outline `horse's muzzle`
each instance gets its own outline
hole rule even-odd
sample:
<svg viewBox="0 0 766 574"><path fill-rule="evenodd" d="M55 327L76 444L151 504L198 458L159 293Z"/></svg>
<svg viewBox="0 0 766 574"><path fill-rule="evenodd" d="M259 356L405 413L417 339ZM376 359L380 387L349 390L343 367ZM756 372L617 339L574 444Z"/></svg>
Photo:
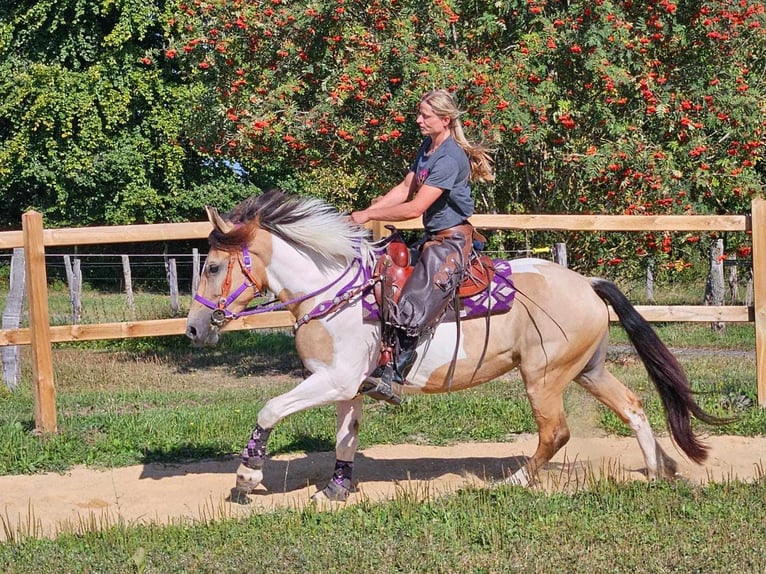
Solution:
<svg viewBox="0 0 766 574"><path fill-rule="evenodd" d="M185 333L186 337L190 339L193 346L199 348L209 346L213 346L217 344L219 337L219 329L211 324L210 329L207 328L200 330L192 324L188 324Z"/></svg>

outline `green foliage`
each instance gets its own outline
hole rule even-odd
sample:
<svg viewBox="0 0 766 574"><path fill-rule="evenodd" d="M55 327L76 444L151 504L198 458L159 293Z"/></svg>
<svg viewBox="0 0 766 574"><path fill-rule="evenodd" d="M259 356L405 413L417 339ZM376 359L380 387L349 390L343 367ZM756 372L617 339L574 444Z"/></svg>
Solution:
<svg viewBox="0 0 766 574"><path fill-rule="evenodd" d="M49 226L77 226L89 224L119 224L200 219L201 205L208 198L228 203L249 193L225 165L206 165L204 158L184 140L183 129L189 113L181 103L196 87L178 81L177 72L163 61L156 63L147 55L163 45L162 21L167 5L162 1L148 3L74 0L44 1L0 7L0 158L0 188L5 204L0 225L18 228L22 211L33 209L43 212ZM216 193L203 186L219 180Z"/></svg>
<svg viewBox="0 0 766 574"><path fill-rule="evenodd" d="M470 136L490 142L496 150L497 182L476 188L478 211L646 214L746 213L763 184L758 164L764 152L763 62L753 56L766 50L766 18L762 3L710 1L690 6L661 1L579 3L512 0L492 3L442 0L436 3L336 1L247 3L229 0L220 2L178 2L170 23L168 50L187 78L215 86L216 91L189 103L199 111L194 129L203 150L235 159L257 177L260 172L283 173L280 181L329 198L344 208L362 205L399 179L419 140L412 115L420 94L437 86L455 90L466 110L462 120ZM574 234L570 239L577 248L573 264L580 269L619 267L627 261L642 269L652 261L658 269L680 273L694 257L701 235L677 237L651 234L641 237ZM732 237L730 247L748 247L747 237Z"/></svg>
<svg viewBox="0 0 766 574"><path fill-rule="evenodd" d="M454 89L465 111L462 117L469 138L486 141L495 151L496 183L474 187L478 211L644 214L746 213L763 186L764 121L766 14L762 1L675 3L670 0L604 0L596 3L526 0L438 0L434 2L337 0L246 2L239 0L156 0L150 3L72 0L41 0L0 6L0 191L6 201L0 225L16 228L23 209L42 210L51 226L199 219L204 203L226 208L255 191L273 185L326 198L343 210L361 206L399 180L421 139L413 120L419 95L435 87ZM683 275L715 234L622 234L574 233L565 236L574 253L570 266L604 275L641 271L653 264L657 274ZM751 242L745 234L730 234L725 249L747 258ZM492 239L494 248L519 248L525 238L509 232Z"/></svg>

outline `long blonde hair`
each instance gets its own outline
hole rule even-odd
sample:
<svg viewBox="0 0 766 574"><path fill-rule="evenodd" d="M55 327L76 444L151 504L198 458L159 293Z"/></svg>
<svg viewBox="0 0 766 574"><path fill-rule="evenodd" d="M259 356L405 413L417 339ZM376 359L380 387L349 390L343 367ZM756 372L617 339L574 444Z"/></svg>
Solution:
<svg viewBox="0 0 766 574"><path fill-rule="evenodd" d="M435 114L439 117L449 117L451 134L456 143L465 151L469 159L471 171L470 181L490 182L494 180L492 165L493 161L490 155L490 150L482 144L469 141L466 137L459 117L461 113L452 94L446 90L439 89L428 92L422 96L420 102L429 104Z"/></svg>

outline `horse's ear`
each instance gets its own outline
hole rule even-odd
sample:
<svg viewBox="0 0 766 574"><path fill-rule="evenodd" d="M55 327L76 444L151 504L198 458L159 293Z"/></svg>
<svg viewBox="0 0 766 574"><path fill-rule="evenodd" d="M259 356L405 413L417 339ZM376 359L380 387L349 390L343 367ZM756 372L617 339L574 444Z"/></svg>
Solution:
<svg viewBox="0 0 766 574"><path fill-rule="evenodd" d="M215 207L205 206L206 213L210 222L216 229L225 234L232 230L234 226L231 222L227 221L220 215L218 211Z"/></svg>

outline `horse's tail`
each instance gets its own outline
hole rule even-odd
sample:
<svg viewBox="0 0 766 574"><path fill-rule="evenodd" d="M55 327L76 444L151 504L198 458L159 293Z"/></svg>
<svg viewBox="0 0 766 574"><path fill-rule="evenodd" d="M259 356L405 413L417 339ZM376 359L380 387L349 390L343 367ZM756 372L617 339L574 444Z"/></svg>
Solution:
<svg viewBox="0 0 766 574"><path fill-rule="evenodd" d="M612 306L635 349L657 389L664 407L667 423L674 441L693 462L702 463L707 458L708 448L694 434L691 427L691 415L709 424L725 424L732 421L713 416L703 410L694 399L693 393L684 370L675 357L660 339L649 323L642 317L631 303L615 284L606 280L594 278L590 282L595 292Z"/></svg>

